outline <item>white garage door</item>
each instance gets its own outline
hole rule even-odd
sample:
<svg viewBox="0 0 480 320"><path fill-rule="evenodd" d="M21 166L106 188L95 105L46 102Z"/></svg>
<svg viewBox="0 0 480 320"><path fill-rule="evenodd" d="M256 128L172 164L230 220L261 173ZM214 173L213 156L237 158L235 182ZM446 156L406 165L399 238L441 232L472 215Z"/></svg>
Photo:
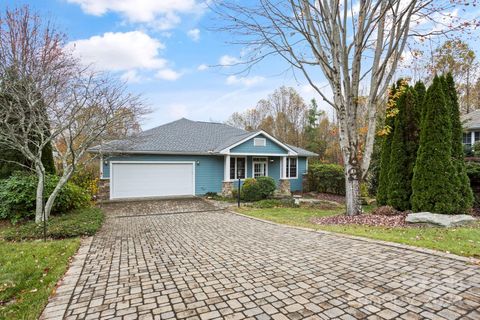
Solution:
<svg viewBox="0 0 480 320"><path fill-rule="evenodd" d="M110 199L128 198L182 196L190 196L195 194L194 181L194 169L195 167L193 162L134 162L111 162Z"/></svg>

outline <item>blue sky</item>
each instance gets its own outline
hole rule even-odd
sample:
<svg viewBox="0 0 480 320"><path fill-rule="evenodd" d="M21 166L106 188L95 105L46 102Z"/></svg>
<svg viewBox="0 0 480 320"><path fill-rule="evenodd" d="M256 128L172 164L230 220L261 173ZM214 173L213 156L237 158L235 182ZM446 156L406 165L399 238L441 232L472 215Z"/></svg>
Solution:
<svg viewBox="0 0 480 320"><path fill-rule="evenodd" d="M152 111L141 124L144 130L183 117L195 120L205 120L224 121L234 112L254 107L257 101L266 97L281 85L292 86L308 101L316 97L320 107L332 116L333 110L316 95L300 74L284 73L287 66L280 58L272 59L257 66L248 74L236 74L233 67L219 67L220 64L233 64L241 55L242 48L228 43L231 38L229 34L212 31L221 21L202 4L203 0L29 0L2 0L0 8L28 4L45 18L53 20L56 26L66 33L69 42L67 46L76 52L85 63L93 63L96 68L108 71L126 81L130 91L141 94ZM407 53L406 67L398 71L396 76L403 76L415 68L410 64ZM319 69L313 80L321 87L328 87ZM451 11L455 16L469 14L468 8ZM471 41L470 45L478 52L476 41Z"/></svg>
<svg viewBox="0 0 480 320"><path fill-rule="evenodd" d="M146 129L183 117L198 120L225 121L231 113L254 107L257 101L264 98L276 88L282 85L294 86L307 101L316 96L309 86L294 77L292 73L279 75L287 66L279 59L257 67L247 75L237 75L231 67L217 67L222 63L233 63L240 55L241 48L228 44L229 35L211 30L215 23L215 16L197 0L140 0L127 2L114 0L44 0L40 1L6 0L6 5L12 7L18 5L27 4L40 13L43 17L52 19L57 27L66 33L70 46L88 63L94 63L97 68L109 71L127 81L131 92L141 93L153 111L143 122L142 128Z"/></svg>

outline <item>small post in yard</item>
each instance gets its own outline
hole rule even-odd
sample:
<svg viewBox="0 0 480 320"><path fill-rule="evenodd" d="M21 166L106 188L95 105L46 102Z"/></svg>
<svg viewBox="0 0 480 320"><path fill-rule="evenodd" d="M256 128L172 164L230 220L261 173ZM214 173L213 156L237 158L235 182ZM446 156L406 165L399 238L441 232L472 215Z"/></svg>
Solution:
<svg viewBox="0 0 480 320"><path fill-rule="evenodd" d="M241 180L242 179L238 178L238 185L237 200L238 204L237 202L238 208L240 208L240 201L241 185Z"/></svg>
<svg viewBox="0 0 480 320"><path fill-rule="evenodd" d="M42 189L42 207L43 225L43 234L44 242L48 241L47 240L47 230L46 219L45 204L45 200L44 196L45 190L45 177L46 179L45 175L42 181L43 186Z"/></svg>

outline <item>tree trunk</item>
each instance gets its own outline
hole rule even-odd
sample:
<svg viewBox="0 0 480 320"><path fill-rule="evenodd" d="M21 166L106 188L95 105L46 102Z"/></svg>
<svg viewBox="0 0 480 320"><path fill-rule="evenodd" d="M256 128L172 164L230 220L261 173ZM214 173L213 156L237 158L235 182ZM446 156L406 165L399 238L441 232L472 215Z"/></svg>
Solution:
<svg viewBox="0 0 480 320"><path fill-rule="evenodd" d="M345 170L346 201L346 214L350 216L362 214L362 208L360 198L360 176L358 173L358 168L355 168L350 162L346 161Z"/></svg>
<svg viewBox="0 0 480 320"><path fill-rule="evenodd" d="M55 200L59 193L63 187L68 181L73 171L71 168L66 171L67 173L62 176L56 186L52 193L50 195L46 203L45 208L45 217L46 215L47 221L49 216Z"/></svg>
<svg viewBox="0 0 480 320"><path fill-rule="evenodd" d="M44 204L43 198L44 194L44 182L45 176L44 172L41 167L37 164L35 166L38 179L36 193L36 200L35 221L36 223L40 223L43 222L44 216L43 214Z"/></svg>

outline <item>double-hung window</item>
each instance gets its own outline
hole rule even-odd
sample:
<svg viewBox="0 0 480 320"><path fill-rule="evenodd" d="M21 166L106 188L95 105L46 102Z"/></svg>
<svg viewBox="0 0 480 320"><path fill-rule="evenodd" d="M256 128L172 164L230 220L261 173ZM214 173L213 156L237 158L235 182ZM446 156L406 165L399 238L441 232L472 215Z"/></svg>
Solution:
<svg viewBox="0 0 480 320"><path fill-rule="evenodd" d="M467 132L463 133L463 143L467 145L471 145L472 144L471 137L471 132Z"/></svg>
<svg viewBox="0 0 480 320"><path fill-rule="evenodd" d="M286 178L297 178L297 158L292 158L288 157L290 158L286 158L286 170L285 175L286 173Z"/></svg>
<svg viewBox="0 0 480 320"><path fill-rule="evenodd" d="M245 157L231 157L230 160L230 178L231 180L240 179L245 179L246 173L246 164Z"/></svg>

